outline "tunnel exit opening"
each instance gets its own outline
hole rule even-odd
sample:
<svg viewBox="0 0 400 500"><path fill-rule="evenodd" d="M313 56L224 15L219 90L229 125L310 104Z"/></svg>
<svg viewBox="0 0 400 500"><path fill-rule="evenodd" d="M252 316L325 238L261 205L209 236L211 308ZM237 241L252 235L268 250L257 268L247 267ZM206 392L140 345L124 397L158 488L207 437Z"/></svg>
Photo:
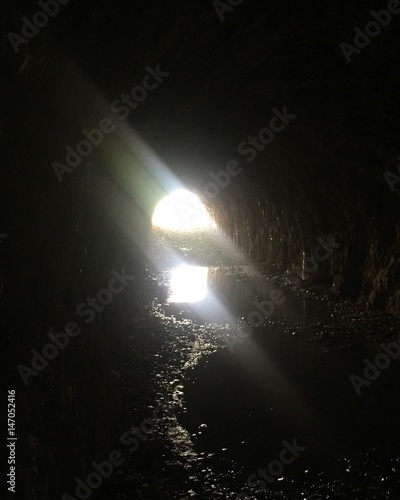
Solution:
<svg viewBox="0 0 400 500"><path fill-rule="evenodd" d="M182 264L206 267L237 264L247 261L246 257L234 244L220 223L224 218L224 208L222 204L213 202L209 205L200 193L181 188L170 193L162 199L155 205L151 220L152 226L150 247L151 251L151 259L155 267L159 269L171 268Z"/></svg>
<svg viewBox="0 0 400 500"><path fill-rule="evenodd" d="M153 262L157 268L167 272L170 291L169 303L193 303L203 300L207 295L207 280L210 255L215 253L215 243L216 227L214 219L209 210L196 194L186 189L179 189L172 192L159 201L154 210L152 218L152 232Z"/></svg>
<svg viewBox="0 0 400 500"><path fill-rule="evenodd" d="M213 229L215 226L213 219L206 208L197 195L192 192L185 189L181 189L173 192L168 195L159 202L156 207L153 214L152 221L153 228L158 228L166 230L179 231L191 231L200 229L202 230Z"/></svg>

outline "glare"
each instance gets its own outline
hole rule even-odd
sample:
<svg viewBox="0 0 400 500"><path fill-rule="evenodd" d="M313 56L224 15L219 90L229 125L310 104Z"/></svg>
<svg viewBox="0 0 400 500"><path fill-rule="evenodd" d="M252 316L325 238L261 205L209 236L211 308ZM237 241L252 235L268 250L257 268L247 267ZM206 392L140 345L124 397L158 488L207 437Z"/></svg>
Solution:
<svg viewBox="0 0 400 500"><path fill-rule="evenodd" d="M197 195L189 191L181 189L173 192L159 202L155 209L152 220L153 225L161 228L175 230L190 230L204 228L209 228L213 226L213 221L206 208L202 203Z"/></svg>
<svg viewBox="0 0 400 500"><path fill-rule="evenodd" d="M170 285L172 293L169 299L170 302L196 302L204 299L207 295L208 287L207 289L208 267L201 267L185 265L182 265L172 271L172 275Z"/></svg>

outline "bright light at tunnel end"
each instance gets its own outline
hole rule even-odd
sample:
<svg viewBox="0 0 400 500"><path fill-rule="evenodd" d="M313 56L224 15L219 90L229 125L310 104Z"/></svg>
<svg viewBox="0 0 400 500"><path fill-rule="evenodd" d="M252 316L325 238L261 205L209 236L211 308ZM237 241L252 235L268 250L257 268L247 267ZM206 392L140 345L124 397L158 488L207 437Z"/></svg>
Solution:
<svg viewBox="0 0 400 500"><path fill-rule="evenodd" d="M214 221L197 195L185 189L179 189L169 194L158 203L153 213L152 222L153 226L158 227L163 229L187 231L198 229L210 229L214 227Z"/></svg>

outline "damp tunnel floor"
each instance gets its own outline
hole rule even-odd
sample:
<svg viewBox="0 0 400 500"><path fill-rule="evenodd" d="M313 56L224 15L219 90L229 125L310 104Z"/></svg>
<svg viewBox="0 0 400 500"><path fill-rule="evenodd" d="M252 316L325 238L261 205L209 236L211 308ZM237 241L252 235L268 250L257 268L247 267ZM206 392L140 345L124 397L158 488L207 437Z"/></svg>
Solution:
<svg viewBox="0 0 400 500"><path fill-rule="evenodd" d="M368 311L345 300L321 286L308 286L294 276L270 272L265 265L233 264L231 260L207 266L203 255L200 268L207 269L207 295L198 301L170 301L173 272L179 265L147 270L148 319L140 327L146 347L144 363L155 393L155 400L149 407L168 404L174 413L163 420L154 439L159 456L155 460L161 468L158 473L172 489L182 482L179 498L244 498L252 499L333 498L391 499L400 490L398 419L400 404L394 397L400 378L400 367L394 358L388 366L359 386L349 378L353 375L364 377L365 360L373 361L382 350L378 343L390 344L400 332L400 322L387 314ZM295 459L281 469L278 462L285 444L299 447ZM152 485L148 480L144 489L149 499L157 482ZM187 269L187 288L196 287ZM199 263L191 262L194 268L200 269ZM248 328L236 329L246 322ZM121 486L116 482L113 487L118 491ZM251 316L255 325L249 329Z"/></svg>

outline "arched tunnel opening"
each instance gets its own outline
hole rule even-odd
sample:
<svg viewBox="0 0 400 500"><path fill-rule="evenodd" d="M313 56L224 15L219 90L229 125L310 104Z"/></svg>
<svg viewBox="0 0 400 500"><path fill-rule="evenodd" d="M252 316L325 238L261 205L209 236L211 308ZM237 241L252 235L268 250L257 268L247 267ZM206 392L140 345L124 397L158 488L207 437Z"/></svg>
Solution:
<svg viewBox="0 0 400 500"><path fill-rule="evenodd" d="M0 312L2 332L3 469L0 498L8 500L156 499L397 499L400 493L398 437L400 358L399 90L398 1L379 6L371 0L319 5L253 1L175 2L164 6L154 0L112 3L108 0L13 2L6 0L0 4L2 33L0 131Z"/></svg>

